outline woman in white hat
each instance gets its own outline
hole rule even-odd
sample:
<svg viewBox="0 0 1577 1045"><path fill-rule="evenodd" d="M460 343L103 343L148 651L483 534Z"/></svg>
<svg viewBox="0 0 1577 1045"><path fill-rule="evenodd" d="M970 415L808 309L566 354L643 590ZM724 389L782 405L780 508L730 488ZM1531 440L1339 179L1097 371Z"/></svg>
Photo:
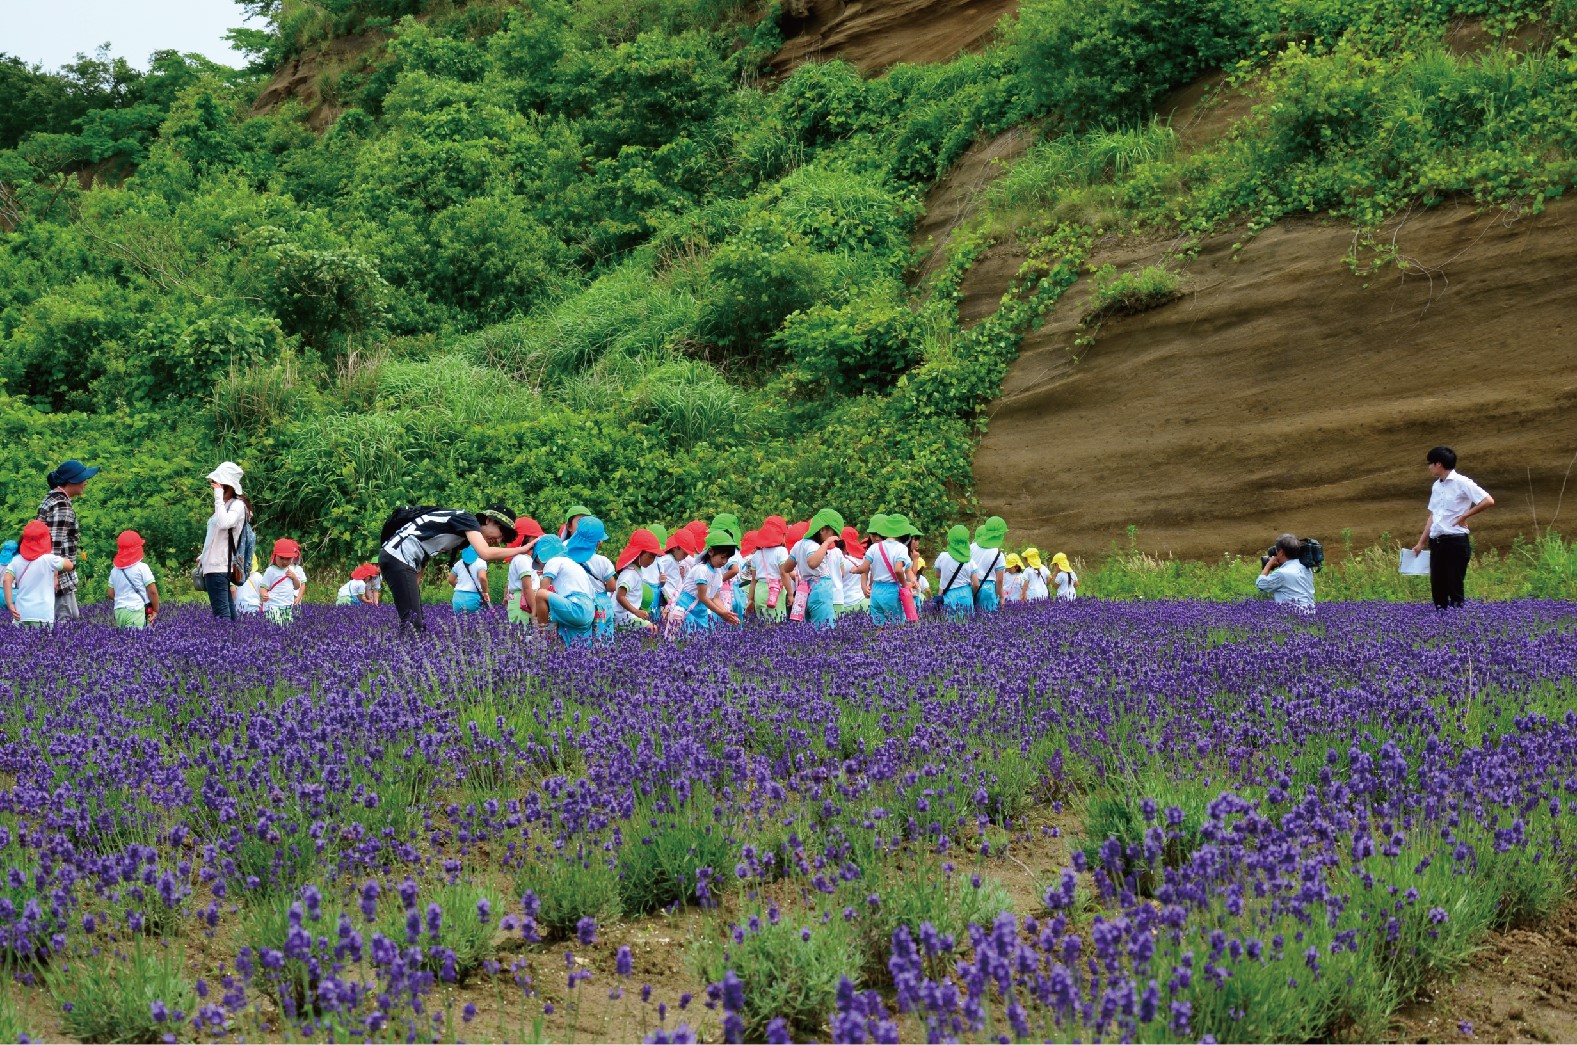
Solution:
<svg viewBox="0 0 1577 1045"><path fill-rule="evenodd" d="M237 563L249 560L249 553L241 545L251 517L251 507L242 490L242 470L235 462L225 461L208 475L213 492L214 508L207 524L205 541L197 564L214 617L232 620L236 617L231 595L231 584L241 582L245 575L244 569L235 577L233 570Z"/></svg>

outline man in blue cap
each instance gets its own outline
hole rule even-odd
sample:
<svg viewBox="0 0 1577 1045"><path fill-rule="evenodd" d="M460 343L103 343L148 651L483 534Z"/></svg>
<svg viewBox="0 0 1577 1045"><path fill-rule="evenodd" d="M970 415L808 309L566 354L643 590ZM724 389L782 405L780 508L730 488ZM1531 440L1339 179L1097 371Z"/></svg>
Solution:
<svg viewBox="0 0 1577 1045"><path fill-rule="evenodd" d="M72 501L83 493L87 481L100 471L99 466L88 467L78 460L70 459L46 476L50 491L40 505L37 518L48 526L51 536L52 552L74 562L78 562L79 528ZM56 621L79 618L77 595L80 570L59 574L56 595Z"/></svg>

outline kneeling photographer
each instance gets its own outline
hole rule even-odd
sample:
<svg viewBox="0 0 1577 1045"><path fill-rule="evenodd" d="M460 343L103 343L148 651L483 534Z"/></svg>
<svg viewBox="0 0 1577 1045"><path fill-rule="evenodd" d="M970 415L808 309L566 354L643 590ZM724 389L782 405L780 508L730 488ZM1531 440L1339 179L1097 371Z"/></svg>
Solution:
<svg viewBox="0 0 1577 1045"><path fill-rule="evenodd" d="M1315 591L1312 567L1305 562L1305 543L1289 532L1278 537L1274 545L1262 559L1263 566L1261 574L1256 580L1256 587L1261 591L1272 595L1277 603L1288 603L1311 612L1315 606Z"/></svg>

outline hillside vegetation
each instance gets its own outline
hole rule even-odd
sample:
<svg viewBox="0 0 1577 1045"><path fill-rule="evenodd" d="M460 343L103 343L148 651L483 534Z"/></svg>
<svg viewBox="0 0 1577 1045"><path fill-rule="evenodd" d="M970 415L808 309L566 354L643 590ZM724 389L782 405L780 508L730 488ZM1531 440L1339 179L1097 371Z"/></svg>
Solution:
<svg viewBox="0 0 1577 1045"><path fill-rule="evenodd" d="M1041 321L1112 230L1148 230L1191 243L1228 224L1257 231L1292 213L1326 212L1372 231L1401 208L1462 201L1537 210L1573 183L1577 78L1570 3L1321 0L1229 2L1032 0L986 51L866 78L839 60L768 78L786 15L725 4L339 2L313 6L260 2L273 31L238 33L256 61L245 75L181 61L156 129L101 141L92 136L126 106L89 110L68 133L42 117L0 156L0 430L11 449L0 468L6 528L33 514L47 467L70 455L107 466L81 507L88 529L140 528L160 558L186 556L199 539L204 472L222 455L247 467L267 531L299 533L314 556L358 557L391 504L499 499L547 514L580 500L617 525L719 510L905 510L931 527L971 506L973 448L1023 334ZM1028 123L1041 137L995 188L987 215L957 232L922 282L912 236L926 191L977 138ZM1164 93L1216 68L1256 90L1255 112L1215 140L1185 151L1150 112ZM961 284L977 257L1010 239L1022 255L1006 296L981 322L960 322ZM256 106L271 73L285 65L316 69L314 111L296 99ZM1484 48L1454 55L1442 40L1467 18L1485 35ZM1112 287L1114 310L1143 307L1146 287ZM1364 265L1394 262L1379 246L1354 255Z"/></svg>

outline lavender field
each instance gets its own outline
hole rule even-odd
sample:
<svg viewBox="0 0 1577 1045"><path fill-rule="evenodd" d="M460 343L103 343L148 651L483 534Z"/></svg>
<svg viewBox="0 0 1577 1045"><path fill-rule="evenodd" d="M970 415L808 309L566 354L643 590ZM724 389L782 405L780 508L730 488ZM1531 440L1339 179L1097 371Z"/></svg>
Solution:
<svg viewBox="0 0 1577 1045"><path fill-rule="evenodd" d="M1577 792L1577 605L1547 601L1476 605L1446 617L1418 604L1326 605L1311 619L1264 606L1084 601L1040 606L962 625L935 621L881 631L845 620L828 635L789 625L713 633L684 645L558 650L502 622L449 621L421 644L397 644L390 611L305 607L294 626L218 625L198 610L178 610L143 634L88 622L49 633L0 628L0 919L6 960L0 1038L111 1040L1074 1040L1300 1040L1385 1037L1392 1011L1465 961L1487 932L1547 919L1575 881L1568 829Z"/></svg>

